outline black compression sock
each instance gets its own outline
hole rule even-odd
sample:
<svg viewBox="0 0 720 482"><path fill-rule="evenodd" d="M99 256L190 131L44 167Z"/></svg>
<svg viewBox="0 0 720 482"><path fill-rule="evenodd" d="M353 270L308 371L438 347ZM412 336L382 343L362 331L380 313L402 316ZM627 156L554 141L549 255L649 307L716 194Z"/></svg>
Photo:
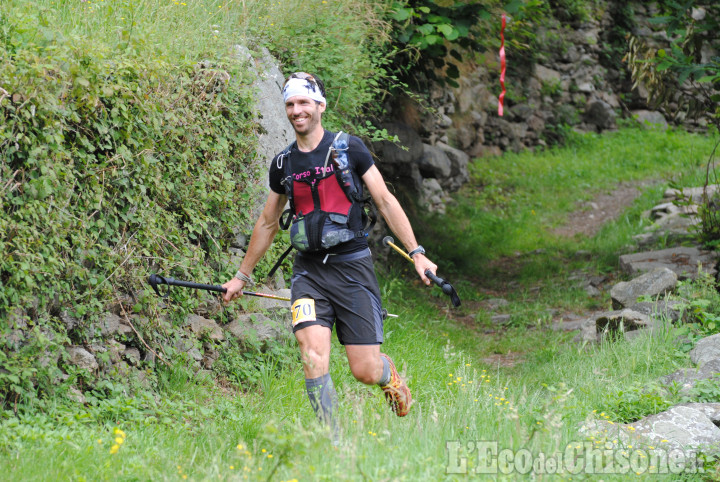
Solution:
<svg viewBox="0 0 720 482"><path fill-rule="evenodd" d="M333 416L335 408L338 402L337 393L329 373L320 377L312 379L305 379L307 393L311 404L319 420L324 423L329 424L335 430L336 423Z"/></svg>
<svg viewBox="0 0 720 482"><path fill-rule="evenodd" d="M391 379L391 371L388 360L384 357L380 357L383 363L383 372L380 379L377 384L382 387L388 385Z"/></svg>

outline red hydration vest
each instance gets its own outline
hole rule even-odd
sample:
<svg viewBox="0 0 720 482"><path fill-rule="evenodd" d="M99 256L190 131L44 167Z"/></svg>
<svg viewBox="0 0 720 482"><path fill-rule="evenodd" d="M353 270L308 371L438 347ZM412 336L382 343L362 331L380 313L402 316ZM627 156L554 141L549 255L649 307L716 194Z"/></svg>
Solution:
<svg viewBox="0 0 720 482"><path fill-rule="evenodd" d="M376 215L372 207L366 213L366 208L369 204L369 199L362 196L362 191L349 166L347 158L349 135L340 131L335 137L328 151L320 178L306 179L293 176L291 167L290 152L294 143L287 146L277 158L277 166L284 169L284 176L281 182L284 187L291 207L281 215L280 225L282 229L290 229L291 245L300 251L309 252L323 250L358 237L366 237L376 222ZM355 204L359 204L363 220L363 228L358 231L351 230L348 223L352 208ZM331 155L333 162L329 166Z"/></svg>

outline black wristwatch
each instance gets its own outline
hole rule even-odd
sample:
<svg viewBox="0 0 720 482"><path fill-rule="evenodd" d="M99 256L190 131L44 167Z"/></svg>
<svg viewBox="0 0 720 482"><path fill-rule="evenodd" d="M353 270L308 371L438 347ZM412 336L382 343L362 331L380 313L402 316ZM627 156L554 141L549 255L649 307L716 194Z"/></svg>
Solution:
<svg viewBox="0 0 720 482"><path fill-rule="evenodd" d="M425 248L424 250L423 246L419 245L419 246L408 253L408 256L412 258L415 254L425 254Z"/></svg>

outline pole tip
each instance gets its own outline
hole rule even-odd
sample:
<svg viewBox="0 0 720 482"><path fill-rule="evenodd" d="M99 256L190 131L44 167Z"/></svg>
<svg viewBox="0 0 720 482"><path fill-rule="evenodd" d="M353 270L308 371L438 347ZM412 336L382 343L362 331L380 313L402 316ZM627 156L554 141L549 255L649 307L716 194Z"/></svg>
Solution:
<svg viewBox="0 0 720 482"><path fill-rule="evenodd" d="M384 246L389 246L392 244L394 244L394 240L391 236L387 236L383 238L382 242Z"/></svg>

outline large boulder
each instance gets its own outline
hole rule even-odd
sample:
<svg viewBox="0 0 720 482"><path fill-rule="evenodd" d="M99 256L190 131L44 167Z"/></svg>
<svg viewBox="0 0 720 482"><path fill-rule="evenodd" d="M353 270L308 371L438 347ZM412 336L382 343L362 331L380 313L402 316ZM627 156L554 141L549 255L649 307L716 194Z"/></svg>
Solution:
<svg viewBox="0 0 720 482"><path fill-rule="evenodd" d="M603 334L619 332L627 332L654 327L656 324L653 319L641 313L628 309L623 310L607 312L599 316L596 320L596 330L599 334Z"/></svg>
<svg viewBox="0 0 720 482"><path fill-rule="evenodd" d="M631 111L631 114L634 119L644 127L656 129L667 130L668 126L668 122L662 113L657 111L652 111L641 109Z"/></svg>
<svg viewBox="0 0 720 482"><path fill-rule="evenodd" d="M603 312L596 313L573 326L580 329L580 333L573 339L577 342L594 343L598 342L604 337L623 337L629 339L646 332L653 334L657 333L660 326L661 322L645 314L629 309Z"/></svg>
<svg viewBox="0 0 720 482"><path fill-rule="evenodd" d="M450 162L450 176L441 183L444 187L452 191L459 189L461 186L469 181L469 176L468 167L470 160L469 155L462 151L439 141L436 145L446 156Z"/></svg>
<svg viewBox="0 0 720 482"><path fill-rule="evenodd" d="M674 323L684 321L687 316L685 309L686 306L684 302L677 300L659 300L655 301L648 301L636 303L628 307L630 309L660 321L666 320Z"/></svg>
<svg viewBox="0 0 720 482"><path fill-rule="evenodd" d="M717 425L720 421L720 403L687 403L678 405L658 414L652 415L628 425L635 429L633 433L654 445L668 445L672 448L697 448L709 453L717 453L720 449L720 429Z"/></svg>
<svg viewBox="0 0 720 482"><path fill-rule="evenodd" d="M718 256L715 252L702 250L694 247L676 247L662 250L629 254L623 255L619 257L620 268L626 273L632 275L648 272L660 267L665 267L675 272L680 280L697 278L701 270L713 276L717 273L715 266Z"/></svg>
<svg viewBox="0 0 720 482"><path fill-rule="evenodd" d="M681 394L688 394L694 388L698 381L711 379L720 381L720 358L716 358L711 360L699 367L691 368L686 368L680 369L667 376L662 377L661 380L665 385L678 387Z"/></svg>
<svg viewBox="0 0 720 482"><path fill-rule="evenodd" d="M616 113L608 103L602 100L596 100L589 103L584 115L584 119L586 123L594 126L599 130L605 130L614 128L615 126Z"/></svg>
<svg viewBox="0 0 720 482"><path fill-rule="evenodd" d="M611 290L612 305L614 309L622 309L636 303L638 297L643 296L662 296L673 291L678 281L677 275L671 270L665 267L659 267L651 271L641 275L628 282L621 282L616 284Z"/></svg>
<svg viewBox="0 0 720 482"><path fill-rule="evenodd" d="M701 366L713 360L720 359L720 334L715 334L699 340L689 354L692 362L699 366Z"/></svg>
<svg viewBox="0 0 720 482"><path fill-rule="evenodd" d="M685 460L674 460L675 463L681 462L687 470L700 468L696 464L701 463L698 452L713 454L720 452L720 403L686 403L674 406L663 412L655 414L629 424L615 424L605 420L589 419L582 424L579 431L584 435L604 440L606 448L627 449L632 447L641 448L647 453L654 454L653 450L658 450L660 455L680 457ZM628 455L633 450L627 450Z"/></svg>
<svg viewBox="0 0 720 482"><path fill-rule="evenodd" d="M69 356L69 362L79 368L91 371L97 370L99 366L94 355L92 354L83 347L79 346L71 346L66 349Z"/></svg>
<svg viewBox="0 0 720 482"><path fill-rule="evenodd" d="M692 242L696 240L697 236L695 232L700 221L699 217L692 215L688 215L682 212L673 212L659 218L641 234L634 236L640 247L657 245L662 240L668 245L681 245L687 242Z"/></svg>
<svg viewBox="0 0 720 482"><path fill-rule="evenodd" d="M216 322L198 315L190 315L187 320L186 324L190 331L198 337L206 336L210 339L216 341L220 341L224 340L224 337L222 329Z"/></svg>
<svg viewBox="0 0 720 482"><path fill-rule="evenodd" d="M289 327L282 323L271 319L264 315L257 313L243 314L229 324L225 325L225 329L234 336L243 341L250 342L257 342L262 346L266 346L270 343L278 341L285 341L290 337L290 333Z"/></svg>
<svg viewBox="0 0 720 482"><path fill-rule="evenodd" d="M425 178L444 179L450 176L452 169L450 161L448 157L443 150L436 146L425 144L423 144L423 154L418 163L421 175Z"/></svg>
<svg viewBox="0 0 720 482"><path fill-rule="evenodd" d="M246 60L248 68L253 74L254 81L251 87L257 91L254 108L257 121L260 127L256 157L253 163L262 167L266 167L274 156L295 140L294 130L288 120L284 107L282 89L285 78L279 67L278 63L272 56L266 48L261 48L258 55L251 52L246 46L237 45L237 55Z"/></svg>
<svg viewBox="0 0 720 482"><path fill-rule="evenodd" d="M419 134L406 124L399 122L391 123L383 124L389 135L398 137L399 142L383 141L376 142L372 144L375 153L380 159L379 164L383 171L383 167L410 164L423 157L423 145L422 140Z"/></svg>
<svg viewBox="0 0 720 482"><path fill-rule="evenodd" d="M288 120L285 112L282 92L282 88L285 78L279 67L279 63L272 56L266 48L261 48L258 55L253 53L245 46L237 45L237 55L247 61L247 67L252 73L253 80L252 88L256 91L254 108L255 118L259 124L256 156L251 162L252 166L259 171L259 178L254 181L255 185L262 189L265 193L269 192L267 169L273 157L280 152L289 144L295 140L294 130ZM266 195L255 198L251 219L254 221L262 211ZM252 225L239 227L241 232L252 230Z"/></svg>
<svg viewBox="0 0 720 482"><path fill-rule="evenodd" d="M664 193L664 198L668 200L684 200L690 203L701 204L706 197L709 198L713 197L720 189L720 185L714 184L705 187L683 188L679 189L675 188L668 188Z"/></svg>

